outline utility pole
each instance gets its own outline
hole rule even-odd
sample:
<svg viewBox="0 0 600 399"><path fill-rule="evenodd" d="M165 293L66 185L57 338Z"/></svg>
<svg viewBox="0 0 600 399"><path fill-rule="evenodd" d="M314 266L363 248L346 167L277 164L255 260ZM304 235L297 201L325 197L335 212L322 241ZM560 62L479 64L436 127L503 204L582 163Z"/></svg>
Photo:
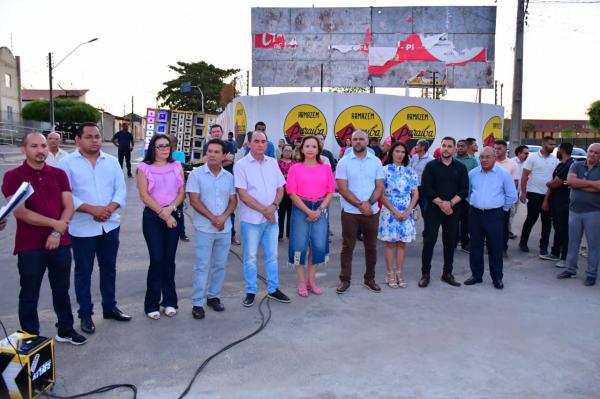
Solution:
<svg viewBox="0 0 600 399"><path fill-rule="evenodd" d="M250 77L250 72L248 69L247 74L247 80L246 95L249 96Z"/></svg>
<svg viewBox="0 0 600 399"><path fill-rule="evenodd" d="M499 81L495 80L494 85L494 93L495 103L497 106L498 102L498 82Z"/></svg>
<svg viewBox="0 0 600 399"><path fill-rule="evenodd" d="M500 86L500 105L503 106L503 83L501 83Z"/></svg>
<svg viewBox="0 0 600 399"><path fill-rule="evenodd" d="M54 109L53 86L53 73L52 54L50 51L48 54L49 83L49 96L50 116L51 130L54 131L55 127Z"/></svg>
<svg viewBox="0 0 600 399"><path fill-rule="evenodd" d="M521 140L522 114L522 100L523 94L522 90L523 82L523 60L524 38L524 34L525 16L527 7L529 0L518 0L518 5L516 27L515 57L514 62L513 87L513 93L510 138L511 145L515 148L519 145Z"/></svg>
<svg viewBox="0 0 600 399"><path fill-rule="evenodd" d="M433 96L432 94L433 99L437 99L436 81L436 71L432 71L433 79Z"/></svg>

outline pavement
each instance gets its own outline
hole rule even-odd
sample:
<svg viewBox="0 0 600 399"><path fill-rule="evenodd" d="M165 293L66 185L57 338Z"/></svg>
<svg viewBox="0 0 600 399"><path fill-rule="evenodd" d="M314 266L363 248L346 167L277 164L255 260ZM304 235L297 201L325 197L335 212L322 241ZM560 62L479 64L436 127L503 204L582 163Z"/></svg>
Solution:
<svg viewBox="0 0 600 399"><path fill-rule="evenodd" d="M600 398L600 286L583 287L584 272L569 280L557 280L554 262L540 260L534 250L539 237L539 224L535 227L529 243L532 253L519 252L513 239L504 268L506 289L495 290L486 271L483 285L455 288L440 282L442 251L440 238L433 259L432 282L426 290L417 287L420 271L421 238L407 246L405 274L409 287L395 290L384 285L385 269L382 244L378 251L377 280L383 288L378 295L361 286L365 252L359 245L355 251L353 286L344 296L334 292L338 280L341 242L339 199L332 201L332 226L331 261L319 271L318 280L324 290L323 295L300 298L295 292L295 272L287 266L287 240L279 243L280 287L293 301L289 304L271 302L272 318L264 331L215 358L198 377L187 398L236 398L259 399L274 397L290 399L427 398L439 399L458 398ZM120 308L134 317L130 323L119 323L94 316L97 331L81 348L62 343L56 346L57 383L54 394L72 395L110 384L131 383L139 388L139 398L177 398L203 360L224 346L254 331L261 323L257 305L245 309L241 303L244 293L240 246L232 246L222 298L226 311L220 314L208 309L205 320L194 320L191 315L192 270L194 259L194 242L180 243L177 255L177 290L179 297L179 315L153 322L144 316L143 307L148 256L141 230L142 207L133 179L127 179L127 206L122 212L121 244L118 260L117 296ZM0 317L10 332L17 330L18 274L12 250L16 222L11 218L6 229L0 233ZM42 335L53 336L55 319L48 284L44 281L39 307ZM455 276L460 282L469 277L468 255L458 250L455 254ZM107 398L131 398L131 392L120 390L103 395ZM97 310L101 306L96 272L92 292ZM520 206L514 230L518 235L524 218L525 208ZM0 175L17 163L4 162L0 167ZM190 218L185 219L189 237L194 237ZM71 296L74 312L77 308L73 290ZM418 232L422 231L422 221L418 221ZM265 294L263 285L257 299ZM579 264L585 268L585 258Z"/></svg>

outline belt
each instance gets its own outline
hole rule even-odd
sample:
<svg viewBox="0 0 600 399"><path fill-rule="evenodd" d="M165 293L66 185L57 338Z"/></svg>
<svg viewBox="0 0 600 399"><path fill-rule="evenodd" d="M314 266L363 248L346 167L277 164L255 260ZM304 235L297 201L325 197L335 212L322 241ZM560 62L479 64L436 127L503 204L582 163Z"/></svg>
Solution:
<svg viewBox="0 0 600 399"><path fill-rule="evenodd" d="M493 211L502 210L503 208L504 207L491 208L483 209L472 206L471 205L471 209L472 209L476 211L485 212L489 212Z"/></svg>

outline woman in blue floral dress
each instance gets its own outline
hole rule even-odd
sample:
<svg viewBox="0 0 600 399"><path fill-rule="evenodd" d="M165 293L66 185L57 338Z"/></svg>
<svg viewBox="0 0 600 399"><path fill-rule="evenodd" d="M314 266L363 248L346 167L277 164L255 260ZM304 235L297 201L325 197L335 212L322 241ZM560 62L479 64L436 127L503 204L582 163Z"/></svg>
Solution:
<svg viewBox="0 0 600 399"><path fill-rule="evenodd" d="M416 228L412 212L418 201L418 177L416 171L408 166L409 160L409 154L407 146L401 141L396 141L390 149L384 165L384 182L385 190L382 200L383 206L381 210L379 224L378 239L386 244L385 255L387 270L387 284L392 288L405 287L407 286L402 276L405 254L405 245L416 238Z"/></svg>

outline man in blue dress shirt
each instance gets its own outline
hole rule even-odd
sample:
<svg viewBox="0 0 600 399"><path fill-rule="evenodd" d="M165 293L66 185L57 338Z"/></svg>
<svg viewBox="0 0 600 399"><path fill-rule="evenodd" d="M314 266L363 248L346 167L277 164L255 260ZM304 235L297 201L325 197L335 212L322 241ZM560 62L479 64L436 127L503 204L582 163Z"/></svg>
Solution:
<svg viewBox="0 0 600 399"><path fill-rule="evenodd" d="M115 291L116 279L116 261L119 244L120 216L117 211L125 206L126 188L122 170L116 158L101 151L101 135L96 124L91 122L80 125L75 138L78 149L60 161L59 167L65 171L71 184L75 212L69 224L69 233L72 239L73 256L75 265L74 274L75 293L79 307L78 314L81 321L81 330L89 334L95 333L95 326L92 320L93 306L91 295L91 277L95 258L97 258L100 274L100 290L102 298L103 318L121 321L128 321L132 318L117 308Z"/></svg>
<svg viewBox="0 0 600 399"><path fill-rule="evenodd" d="M490 272L494 287L498 289L504 289L503 279L504 221L505 214L517 200L517 195L514 180L508 172L495 164L496 156L493 147L485 147L480 154L480 165L469 172L470 190L470 214L469 218L470 238L470 265L472 276L465 281L464 285L473 285L482 282L484 267L484 243L487 242L488 247Z"/></svg>

